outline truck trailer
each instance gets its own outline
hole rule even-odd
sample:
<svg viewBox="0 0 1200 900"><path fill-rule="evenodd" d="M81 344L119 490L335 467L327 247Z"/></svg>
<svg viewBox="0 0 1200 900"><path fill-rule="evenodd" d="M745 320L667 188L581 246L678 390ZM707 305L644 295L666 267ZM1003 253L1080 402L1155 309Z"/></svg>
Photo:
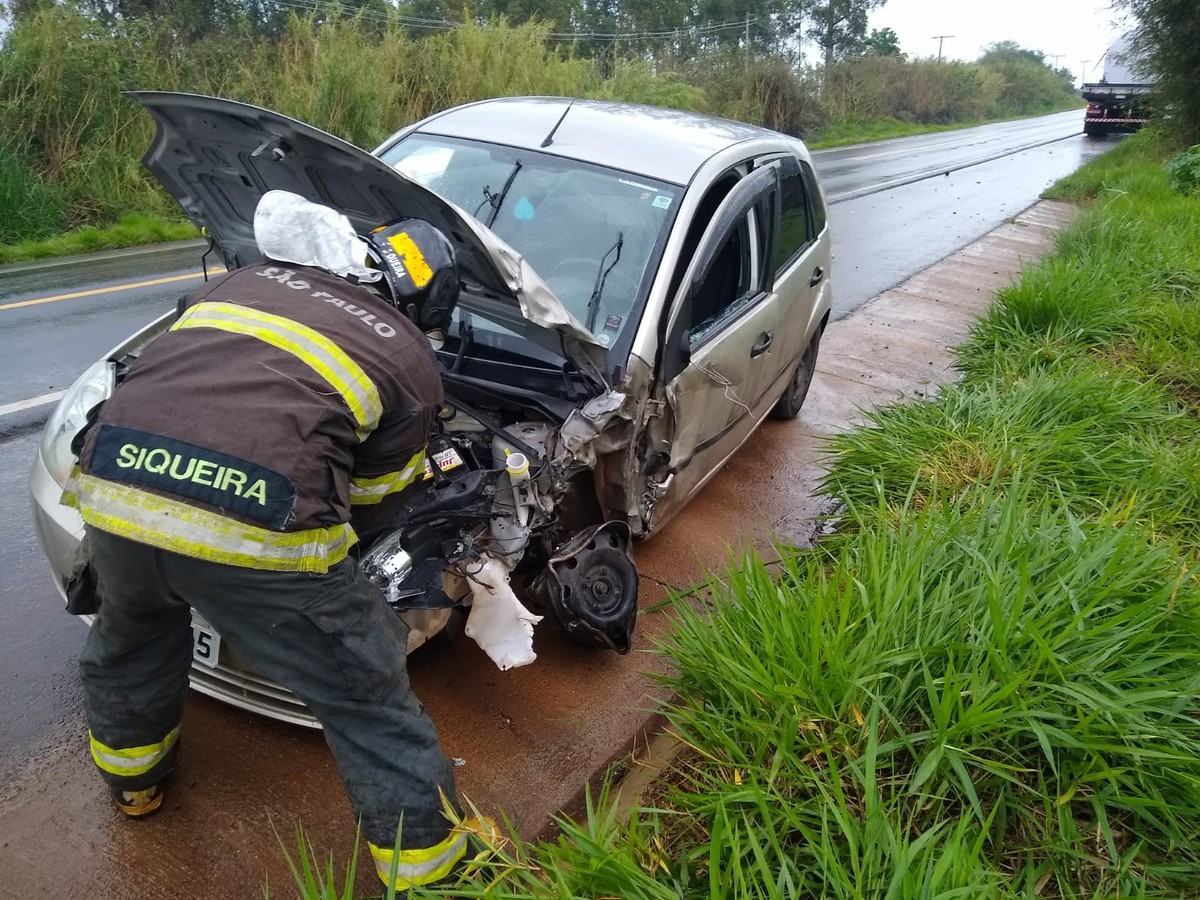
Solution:
<svg viewBox="0 0 1200 900"><path fill-rule="evenodd" d="M1095 137L1136 132L1148 121L1152 111L1152 96L1157 80L1146 74L1144 64L1132 48L1132 32L1121 37L1110 46L1104 57L1104 73L1100 82L1082 84L1081 95L1087 103L1084 119L1083 134Z"/></svg>

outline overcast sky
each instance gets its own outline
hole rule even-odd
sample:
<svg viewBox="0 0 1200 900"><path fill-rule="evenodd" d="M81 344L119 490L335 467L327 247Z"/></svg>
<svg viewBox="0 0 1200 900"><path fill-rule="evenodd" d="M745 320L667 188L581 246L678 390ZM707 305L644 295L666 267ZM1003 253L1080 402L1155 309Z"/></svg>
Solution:
<svg viewBox="0 0 1200 900"><path fill-rule="evenodd" d="M1069 67L1078 83L1082 68L1081 61L1087 60L1087 81L1099 80L1103 68L1097 64L1110 43L1129 27L1122 24L1124 17L1112 9L1110 0L887 0L884 6L870 15L870 28L890 27L897 33L902 51L910 57L936 57L939 45L934 35L953 35L943 41L943 58L976 60L986 44L1010 39L1023 47L1045 53L1048 64ZM1057 62L1051 57L1056 54L1063 54Z"/></svg>

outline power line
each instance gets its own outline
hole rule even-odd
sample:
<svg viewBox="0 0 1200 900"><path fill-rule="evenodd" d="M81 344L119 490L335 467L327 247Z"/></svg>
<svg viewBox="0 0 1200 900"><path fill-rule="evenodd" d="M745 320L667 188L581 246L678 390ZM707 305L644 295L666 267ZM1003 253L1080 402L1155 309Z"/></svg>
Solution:
<svg viewBox="0 0 1200 900"><path fill-rule="evenodd" d="M757 17L747 19L658 31L603 32L585 31L556 31L547 33L548 38L556 40L583 40L630 41L655 39L712 36L725 31L739 30L763 23ZM387 12L352 6L332 0L276 0L281 6L307 12L331 11L382 23L397 23L410 28L447 31L461 27L466 23L410 16L397 12Z"/></svg>

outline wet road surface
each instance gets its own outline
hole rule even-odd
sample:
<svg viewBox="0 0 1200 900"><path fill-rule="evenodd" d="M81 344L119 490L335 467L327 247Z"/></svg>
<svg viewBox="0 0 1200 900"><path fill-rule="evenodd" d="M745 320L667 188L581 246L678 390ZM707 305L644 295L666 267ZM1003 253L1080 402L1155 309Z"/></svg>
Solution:
<svg viewBox="0 0 1200 900"><path fill-rule="evenodd" d="M141 896L225 897L260 896L263 873L278 887L288 881L271 829L276 826L287 844L298 819L320 847L346 857L354 840L345 800L320 734L256 718L195 695L189 698L180 771L162 816L145 823L126 823L114 812L87 759L80 694L73 665L84 627L60 610L30 525L25 484L39 424L50 408L42 406L0 416L0 754L0 898L86 894L98 898ZM596 771L634 739L631 729L654 704L653 690L637 674L663 665L654 655L639 651L627 658L581 652L544 626L537 635L538 663L528 669L500 674L470 640L426 649L411 660L413 685L437 721L448 753L466 761L459 771L461 790L485 804L501 803L526 834L536 834L580 783L581 773ZM837 203L838 168L849 164L847 149L816 157L831 198L836 254L834 281L839 315L986 232L1034 201L1039 190L1105 147L1075 136L968 169ZM0 280L0 408L65 387L83 367L155 314L168 308L189 282L19 306L33 300L97 287L189 274L195 248L165 259L154 254L26 272ZM811 455L794 453L795 424L769 423L661 536L637 549L644 607L663 597L663 585L685 586L725 560L729 543L774 533L797 541L809 537L813 512ZM639 622L638 647L644 651L665 625L665 614L652 612ZM912 178L907 154L893 154L879 177ZM822 415L820 406L802 413L800 428ZM1050 124L1069 134L1079 114L1070 119ZM710 528L713 521L729 522L722 532ZM904 155L908 175L895 165Z"/></svg>

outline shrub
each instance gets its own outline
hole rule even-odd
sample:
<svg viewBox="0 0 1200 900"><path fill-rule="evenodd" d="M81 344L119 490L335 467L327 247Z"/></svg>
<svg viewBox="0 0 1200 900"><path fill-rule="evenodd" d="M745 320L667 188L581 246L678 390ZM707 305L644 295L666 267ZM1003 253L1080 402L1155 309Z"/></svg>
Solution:
<svg viewBox="0 0 1200 900"><path fill-rule="evenodd" d="M1168 161L1165 166L1171 187L1182 194L1194 193L1200 191L1200 145L1195 145L1180 153Z"/></svg>
<svg viewBox="0 0 1200 900"><path fill-rule="evenodd" d="M19 157L9 151L0 150L0 244L15 242L19 240L49 236L61 232L66 220L67 204L61 190L32 177Z"/></svg>

